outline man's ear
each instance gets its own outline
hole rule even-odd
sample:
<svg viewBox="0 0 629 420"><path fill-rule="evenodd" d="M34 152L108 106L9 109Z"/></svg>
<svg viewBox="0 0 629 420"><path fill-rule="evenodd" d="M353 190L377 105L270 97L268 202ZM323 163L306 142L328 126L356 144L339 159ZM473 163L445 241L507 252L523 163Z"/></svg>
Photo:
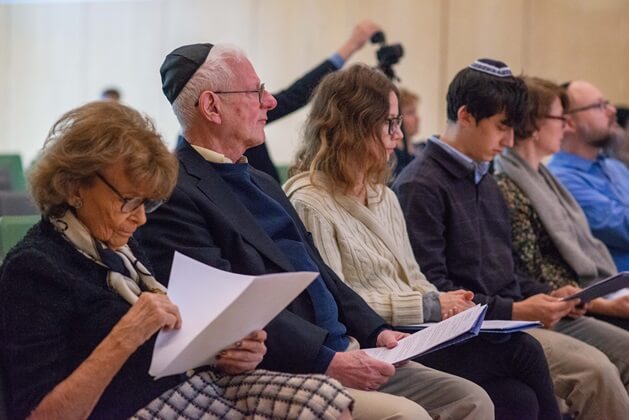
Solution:
<svg viewBox="0 0 629 420"><path fill-rule="evenodd" d="M463 127L475 126L476 124L476 120L468 110L466 105L462 105L457 111L457 122Z"/></svg>
<svg viewBox="0 0 629 420"><path fill-rule="evenodd" d="M199 97L199 103L198 108L199 112L204 119L212 123L221 124L221 104L216 95L211 91L207 90L203 91Z"/></svg>

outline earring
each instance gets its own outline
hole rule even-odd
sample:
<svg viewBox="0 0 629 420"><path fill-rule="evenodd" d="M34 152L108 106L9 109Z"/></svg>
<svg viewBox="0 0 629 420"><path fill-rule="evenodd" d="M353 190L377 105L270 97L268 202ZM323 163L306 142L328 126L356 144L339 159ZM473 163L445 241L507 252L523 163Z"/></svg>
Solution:
<svg viewBox="0 0 629 420"><path fill-rule="evenodd" d="M83 202L81 198L79 197L75 198L71 204L71 206L75 208L75 209L79 209L83 206Z"/></svg>

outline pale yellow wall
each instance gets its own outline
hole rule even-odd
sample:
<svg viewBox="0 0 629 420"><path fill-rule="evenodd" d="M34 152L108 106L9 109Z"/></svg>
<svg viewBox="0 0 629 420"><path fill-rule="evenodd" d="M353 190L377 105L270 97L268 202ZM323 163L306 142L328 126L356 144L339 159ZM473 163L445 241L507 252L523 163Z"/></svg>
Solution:
<svg viewBox="0 0 629 420"><path fill-rule="evenodd" d="M477 57L492 57L507 61L516 72L522 71L560 81L578 78L588 79L599 85L612 101L629 103L629 0L218 0L146 0L142 1L47 2L0 5L0 152L15 151L22 153L27 163L34 157L52 123L66 110L96 98L103 87L114 84L122 89L125 102L150 114L169 143L174 143L178 124L161 92L158 69L165 54L181 44L197 42L227 42L239 45L248 53L258 72L271 91L277 91L329 55L346 39L355 23L364 18L370 18L383 25L389 42L402 42L406 55L396 69L404 84L421 95L422 137L442 130L445 119L445 91L450 80L457 71ZM269 147L277 163L286 163L291 159L306 109L268 126ZM351 60L375 64L375 47L369 44Z"/></svg>

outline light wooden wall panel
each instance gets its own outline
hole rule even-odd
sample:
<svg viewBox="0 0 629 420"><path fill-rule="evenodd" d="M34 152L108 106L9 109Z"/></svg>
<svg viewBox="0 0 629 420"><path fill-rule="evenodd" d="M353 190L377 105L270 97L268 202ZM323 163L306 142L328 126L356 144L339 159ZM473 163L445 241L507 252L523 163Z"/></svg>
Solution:
<svg viewBox="0 0 629 420"><path fill-rule="evenodd" d="M445 123L445 93L448 84L456 72L476 58L486 56L505 60L515 70L559 80L584 77L598 84L614 102L629 102L629 0L229 0L121 0L110 1L28 3L0 5L0 151L20 151L27 164L34 157L50 126L64 111L97 97L102 88L111 84L122 88L125 102L152 115L168 143L172 144L179 128L162 93L158 70L166 53L181 45L196 42L226 42L238 45L247 52L261 77L272 91L278 91L333 52L349 35L354 25L363 18L370 18L382 24L390 43L402 42L406 55L396 68L403 84L421 95L422 137L442 130ZM307 109L268 126L269 147L277 163L287 163L292 157ZM375 64L375 46L368 45L351 60Z"/></svg>
<svg viewBox="0 0 629 420"><path fill-rule="evenodd" d="M85 86L86 70L81 59L82 40L85 28L82 5L72 4L62 4L48 5L38 4L36 5L17 5L9 7L8 18L8 37L11 41L6 49L7 65L5 69L8 78L2 80L1 88L6 89L9 105L6 111L5 117L9 124L2 138L2 150L21 151L27 165L41 146L48 130L61 113L83 101L81 93Z"/></svg>
<svg viewBox="0 0 629 420"><path fill-rule="evenodd" d="M531 1L531 12L530 46L527 72L560 81L579 79L589 80L600 86L603 92L614 102L623 102L629 105L629 0L590 1L584 0L554 0L552 1Z"/></svg>
<svg viewBox="0 0 629 420"><path fill-rule="evenodd" d="M4 5L0 5L0 147L4 146L6 151L20 151L16 149L9 150L8 137L11 122L8 115L10 106L9 99L9 91L6 80L10 78L9 71L9 58L8 56L9 46L11 42L9 26L9 14L10 10L8 6Z"/></svg>
<svg viewBox="0 0 629 420"><path fill-rule="evenodd" d="M259 31L254 50L249 53L261 79L265 81L271 93L280 91L304 73L332 54L350 34L351 26L346 24L346 19L350 12L347 1L324 0L319 2L280 0L260 3L255 24ZM292 159L294 150L299 141L302 124L306 117L308 109L306 108L267 126L267 145L274 160L278 162L288 162ZM276 21L281 15L281 23Z"/></svg>
<svg viewBox="0 0 629 420"><path fill-rule="evenodd" d="M446 0L449 10L447 20L446 82L449 82L460 69L468 65L477 58L486 57L498 59L507 63L515 72L519 72L524 66L522 58L522 47L524 43L523 25L525 13L525 0L489 0L477 1L455 0Z"/></svg>
<svg viewBox="0 0 629 420"><path fill-rule="evenodd" d="M284 13L285 24L264 31L259 51L264 51L254 61L259 73L268 81L272 91L277 91L336 50L349 36L355 24L362 19L371 19L383 27L388 43L403 43L405 54L401 62L394 67L403 85L419 93L422 98L421 108L423 135L430 135L443 119L437 103L442 95L434 81L440 74L440 53L442 45L440 27L442 9L440 0L398 0L387 2L380 0L329 0L314 2L284 0L267 2L259 18L261 22L267 22ZM308 112L307 108L268 126L267 133L269 150L276 161L284 163L292 160L295 147L300 139L303 122ZM368 44L351 59L349 63L362 62L372 65L376 64L375 55L378 45ZM287 33L301 35L286 37ZM269 45L274 45L274 50L269 50Z"/></svg>
<svg viewBox="0 0 629 420"><path fill-rule="evenodd" d="M128 103L152 116L161 129L159 116L162 109L163 96L160 89L161 83L158 70L163 56L164 35L162 31L161 10L158 4L149 2L108 2L106 3L87 3L84 8L85 30L83 34L82 55L83 65L86 70L85 81L84 100L97 99L104 87L111 86L119 88L122 92L124 102Z"/></svg>

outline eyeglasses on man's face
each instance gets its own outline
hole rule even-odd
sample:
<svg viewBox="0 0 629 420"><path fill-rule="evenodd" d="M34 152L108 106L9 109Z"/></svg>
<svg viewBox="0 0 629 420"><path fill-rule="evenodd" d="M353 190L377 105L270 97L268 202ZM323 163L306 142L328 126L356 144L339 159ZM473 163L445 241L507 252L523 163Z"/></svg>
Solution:
<svg viewBox="0 0 629 420"><path fill-rule="evenodd" d="M145 213L150 213L156 210L160 206L164 203L164 200L157 200L147 199L140 197L131 197L129 198L125 197L109 182L99 173L96 173L96 175L104 184L108 186L110 190L114 192L122 202L121 211L123 213L130 213L134 211L141 206L144 205L144 209Z"/></svg>
<svg viewBox="0 0 629 420"><path fill-rule="evenodd" d="M569 110L565 111L564 114L571 114L579 112L586 111L591 109L606 110L609 105L610 107L610 102L607 100L602 100L595 103L588 105Z"/></svg>
<svg viewBox="0 0 629 420"><path fill-rule="evenodd" d="M394 134L396 129L401 127L401 126L403 119L403 115L400 115L396 117L390 117L385 120L388 124L388 132L389 136Z"/></svg>
<svg viewBox="0 0 629 420"><path fill-rule="evenodd" d="M563 116L555 115L544 115L542 118L546 119L557 120L561 121L562 127L566 127L565 126L567 122L567 117Z"/></svg>
<svg viewBox="0 0 629 420"><path fill-rule="evenodd" d="M218 94L250 94L257 93L258 95L258 100L260 105L264 104L263 103L263 99L265 91L265 84L261 83L257 90L248 90L226 91L213 91L213 93ZM199 105L199 101L198 98L195 104L195 107Z"/></svg>

